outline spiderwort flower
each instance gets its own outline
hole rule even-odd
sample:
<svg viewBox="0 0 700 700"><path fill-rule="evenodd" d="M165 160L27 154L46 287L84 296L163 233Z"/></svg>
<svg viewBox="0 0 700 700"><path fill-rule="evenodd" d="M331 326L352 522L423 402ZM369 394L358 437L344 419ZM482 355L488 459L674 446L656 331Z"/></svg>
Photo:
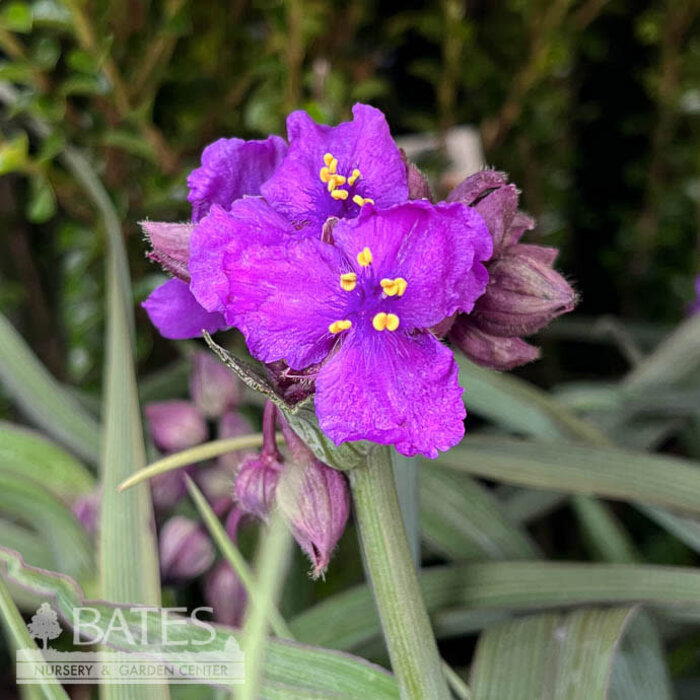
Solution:
<svg viewBox="0 0 700 700"><path fill-rule="evenodd" d="M164 524L160 534L159 548L161 572L165 580L185 580L197 577L211 566L215 558L214 546L206 533L196 522L182 516L174 516Z"/></svg>
<svg viewBox="0 0 700 700"><path fill-rule="evenodd" d="M220 258L223 267L215 279L221 296L207 301L220 304L228 323L244 332L251 354L266 363L284 360L294 370L321 363L316 380L316 408L321 428L336 442L363 439L396 446L403 454L436 457L439 450L447 450L462 438L465 412L457 379L457 367L450 351L428 331L431 327L457 311L468 313L484 290L488 277L482 262L491 255L491 239L479 214L460 203L434 205L420 200L380 210L369 204L359 218L339 220L332 229L333 243L295 236L288 226L278 221L279 231L268 230L257 240L250 235L251 224L219 216L217 231L228 229L231 242ZM193 245L191 269L195 269L197 248Z"/></svg>
<svg viewBox="0 0 700 700"><path fill-rule="evenodd" d="M193 210L193 224L172 224L161 222L143 222L142 227L153 248L149 256L176 277L157 288L143 304L153 323L166 338L180 339L200 336L203 329L212 333L227 327L219 313L209 313L201 308L189 290L189 246L194 224L207 215L213 205L227 209L236 201L245 196L259 194L261 185L270 177L286 153L286 143L277 135L262 141L244 141L240 139L220 139L206 148L202 155L202 165L188 176L189 198Z"/></svg>

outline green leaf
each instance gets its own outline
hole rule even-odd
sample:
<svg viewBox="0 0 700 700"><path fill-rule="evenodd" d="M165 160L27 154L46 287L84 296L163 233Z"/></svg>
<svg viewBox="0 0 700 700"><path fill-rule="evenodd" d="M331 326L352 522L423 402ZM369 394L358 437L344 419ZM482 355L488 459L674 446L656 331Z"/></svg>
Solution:
<svg viewBox="0 0 700 700"><path fill-rule="evenodd" d="M659 640L659 635L651 618L643 611L638 611L618 648L614 661L608 700L673 700L674 696L668 669L665 661L663 648Z"/></svg>
<svg viewBox="0 0 700 700"><path fill-rule="evenodd" d="M29 200L26 211L26 215L28 220L33 223L44 223L53 217L56 211L56 198L52 186L46 177L43 176L31 177L30 186Z"/></svg>
<svg viewBox="0 0 700 700"><path fill-rule="evenodd" d="M0 471L0 512L33 527L45 540L60 571L81 580L95 571L91 548L86 534L74 515L62 501L46 489L41 483L7 471Z"/></svg>
<svg viewBox="0 0 700 700"><path fill-rule="evenodd" d="M17 0L13 0L4 6L0 15L0 23L9 30L20 33L28 33L32 30L33 22L32 10L29 3Z"/></svg>
<svg viewBox="0 0 700 700"><path fill-rule="evenodd" d="M100 446L100 426L90 414L84 410L77 400L56 381L39 361L23 339L5 317L0 313L0 380L9 394L28 417L57 440L91 462L98 462Z"/></svg>
<svg viewBox="0 0 700 700"><path fill-rule="evenodd" d="M421 466L419 483L421 532L426 543L436 552L451 559L460 560L499 559L534 559L539 557L538 549L527 534L506 518L498 503L488 491L468 476L443 469L424 461Z"/></svg>
<svg viewBox="0 0 700 700"><path fill-rule="evenodd" d="M10 140L0 142L0 175L3 175L14 172L20 172L24 170L29 160L28 153L29 144L27 134L23 132Z"/></svg>
<svg viewBox="0 0 700 700"><path fill-rule="evenodd" d="M529 487L600 496L627 501L637 501L692 513L700 513L700 470L695 462L674 457L648 454L606 447L592 447L575 444L543 443L491 436L474 436L438 459L439 464L474 475Z"/></svg>
<svg viewBox="0 0 700 700"><path fill-rule="evenodd" d="M333 698L340 700L398 700L398 690L394 678L382 668L358 658L332 651L291 642L269 639L263 661L263 683L260 697L266 700ZM116 606L102 601L85 601L81 590L72 579L51 572L33 569L23 564L17 554L0 547L0 572L4 569L9 582L40 593L51 601L59 614L70 627L74 608L88 605L102 613L98 622L104 632ZM169 648L162 644L161 622L157 615L144 616L127 608L121 608L128 627L139 635L145 616L149 640L149 649L183 651L195 640L207 639L209 632L185 619L182 624L171 625L168 629ZM112 645L132 650L124 631L117 625L111 629L109 638ZM240 641L240 632L217 624L215 628L217 640L222 646L231 635Z"/></svg>
<svg viewBox="0 0 700 700"><path fill-rule="evenodd" d="M419 576L425 601L438 634L460 635L466 630L471 631L491 622L499 614L594 604L630 605L643 603L674 618L700 622L700 572L692 568L617 564L570 563L537 561L533 562L471 562L467 564L423 569ZM327 599L296 616L289 624L296 639L339 649L349 650L371 641L380 634L380 626L370 590L363 585L346 590Z"/></svg>
<svg viewBox="0 0 700 700"><path fill-rule="evenodd" d="M554 700L606 700L609 680L617 647L628 623L635 612L634 608L625 607L604 610L594 609L577 611L562 615L554 614L532 616L503 623L487 629L480 637L473 662L471 687L473 700L531 700L535 698L550 698Z"/></svg>
<svg viewBox="0 0 700 700"><path fill-rule="evenodd" d="M46 539L43 535L12 521L0 518L0 540L6 548L19 552L27 564L46 569L55 569L57 564Z"/></svg>
<svg viewBox="0 0 700 700"><path fill-rule="evenodd" d="M0 613L4 626L15 649L29 649L40 653L33 639L30 635L26 625L19 611L15 605L1 576L0 578ZM48 700L69 700L69 697L57 681L43 682L39 687L42 696Z"/></svg>
<svg viewBox="0 0 700 700"><path fill-rule="evenodd" d="M0 470L7 471L33 479L69 503L78 496L92 492L96 486L94 476L76 459L40 434L27 428L0 421Z"/></svg>

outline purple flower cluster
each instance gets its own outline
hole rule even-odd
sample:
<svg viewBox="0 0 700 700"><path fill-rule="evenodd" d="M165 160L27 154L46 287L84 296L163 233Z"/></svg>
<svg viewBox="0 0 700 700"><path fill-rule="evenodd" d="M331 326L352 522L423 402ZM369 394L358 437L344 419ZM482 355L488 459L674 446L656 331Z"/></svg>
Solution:
<svg viewBox="0 0 700 700"><path fill-rule="evenodd" d="M552 254L533 254L534 246L518 246L517 239L530 225L516 210L518 193L495 173L460 185L445 203L432 204L426 183L393 142L384 114L368 105L355 105L352 120L334 127L316 124L304 111L288 116L288 146L275 135L263 141L219 140L204 151L201 165L188 179L194 220L189 224L144 223L156 260L175 277L153 292L144 306L161 333L168 338L186 338L235 326L243 333L253 357L315 380L315 407L321 428L335 443L363 439L395 446L402 454L434 457L461 441L465 411L453 353L439 340L458 319L452 339L477 361L492 366L512 366L535 356L517 336L534 331L544 316L540 309L537 322L505 319L498 329L485 323L504 310L501 303L521 305L515 316L530 310L532 298L547 309L548 320L571 307L574 294L563 280L557 293L571 298L543 304L539 296L550 293ZM490 286L487 264L495 249L502 258L515 257L520 269L514 274L532 278L540 287L533 292L507 275L512 265L493 260L490 271L497 284ZM495 210L503 198L497 191L515 192L513 211ZM463 321L476 310L479 322L472 329Z"/></svg>

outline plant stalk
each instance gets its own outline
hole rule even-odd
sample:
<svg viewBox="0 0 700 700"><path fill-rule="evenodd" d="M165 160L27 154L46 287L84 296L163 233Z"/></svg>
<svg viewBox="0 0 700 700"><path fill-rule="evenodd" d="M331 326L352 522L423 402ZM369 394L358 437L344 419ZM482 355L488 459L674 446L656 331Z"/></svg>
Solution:
<svg viewBox="0 0 700 700"><path fill-rule="evenodd" d="M392 447L380 446L370 451L365 464L349 472L356 514L367 572L372 587L393 669L399 685L402 700L449 700L450 696L441 665L441 661L421 592L402 518L392 470L394 455Z"/></svg>

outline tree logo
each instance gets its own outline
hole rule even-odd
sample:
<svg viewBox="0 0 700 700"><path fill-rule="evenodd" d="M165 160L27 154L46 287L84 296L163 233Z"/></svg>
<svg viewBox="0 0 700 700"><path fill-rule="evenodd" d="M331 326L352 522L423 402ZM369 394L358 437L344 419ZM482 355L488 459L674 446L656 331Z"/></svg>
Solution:
<svg viewBox="0 0 700 700"><path fill-rule="evenodd" d="M47 650L47 641L55 639L61 634L62 630L58 622L58 618L57 614L49 604L45 602L40 606L32 617L31 621L27 626L29 632L32 637L37 639L41 639L43 643L43 649Z"/></svg>

